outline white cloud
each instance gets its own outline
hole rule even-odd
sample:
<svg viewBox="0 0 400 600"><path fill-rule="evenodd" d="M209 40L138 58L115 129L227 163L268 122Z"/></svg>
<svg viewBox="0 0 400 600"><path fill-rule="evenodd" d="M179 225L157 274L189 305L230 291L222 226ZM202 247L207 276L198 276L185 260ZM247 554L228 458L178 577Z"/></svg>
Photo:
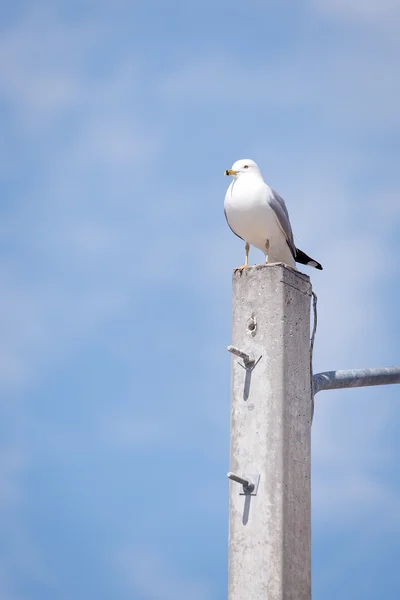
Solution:
<svg viewBox="0 0 400 600"><path fill-rule="evenodd" d="M54 585L54 577L49 571L41 555L40 551L23 521L22 515L32 500L24 495L21 480L29 467L30 457L26 447L26 441L21 433L26 425L26 417L21 409L3 403L0 407L1 421L7 423L7 434L3 435L0 451L0 536L3 541L0 551L0 596L6 600L18 600L22 599L19 585L21 574L28 577L37 584L44 585L51 589Z"/></svg>
<svg viewBox="0 0 400 600"><path fill-rule="evenodd" d="M343 35L341 43L316 49L311 45L289 49L284 58L255 61L250 65L234 56L214 55L196 60L166 75L160 85L160 93L173 105L181 106L188 102L216 107L223 112L240 106L244 112L238 128L248 121L250 128L254 128L251 112L257 109L259 117L269 122L273 115L283 115L293 110L301 118L301 111L305 109L313 114L313 123L307 118L315 136L315 128L342 131L345 137L357 134L365 137L372 131L382 133L383 127L392 129L400 124L398 101L400 94L400 80L397 74L397 65L400 52L400 45L397 38L383 37L377 47L365 38L355 40ZM235 68L227 69L233 62Z"/></svg>
<svg viewBox="0 0 400 600"><path fill-rule="evenodd" d="M11 107L17 111L21 122L21 131L27 132L27 127L42 127L46 124L50 124L58 117L81 100L81 81L76 69L79 64L79 50L90 44L90 28L82 29L63 27L44 18L28 16L22 21L5 31L0 40L0 95L10 102Z"/></svg>
<svg viewBox="0 0 400 600"><path fill-rule="evenodd" d="M151 600L194 600L216 600L216 596L209 588L206 582L194 580L184 576L177 569L177 565L171 562L166 555L161 555L157 550L148 548L145 543L138 548L127 548L116 557L116 567L121 573L124 579L132 589L132 594Z"/></svg>
<svg viewBox="0 0 400 600"><path fill-rule="evenodd" d="M299 86L297 78L293 78L293 69L289 74L286 65L281 65L271 61L266 68L259 68L255 65L240 64L233 56L225 55L203 57L166 75L160 83L160 93L168 100L172 102L184 102L188 99L203 103L229 103L229 105L265 106L265 102L272 106L297 106L309 101L309 93L307 89Z"/></svg>
<svg viewBox="0 0 400 600"><path fill-rule="evenodd" d="M68 26L43 15L31 15L5 32L0 41L0 96L10 104L11 142L7 160L2 165L5 176L27 170L25 178L34 180L25 190L23 199L9 210L2 221L0 236L8 251L2 262L2 290L0 319L3 324L0 346L0 379L3 385L12 386L24 385L34 376L38 376L43 366L67 350L72 339L81 339L108 315L113 313L125 303L132 283L121 279L118 285L112 285L137 252L131 224L123 224L117 212L122 190L132 189L123 203L135 205L137 190L132 182L133 167L144 176L148 166L162 147L163 132L145 123L135 105L135 96L138 84L137 69L128 60L113 71L95 74L87 72L86 64L103 40L97 25ZM41 157L34 174L29 172L29 166L21 162L20 147L31 154L28 163ZM101 190L95 185L104 179L106 183ZM103 197L106 184L108 188L106 204ZM34 279L28 274L29 270L36 273Z"/></svg>
<svg viewBox="0 0 400 600"><path fill-rule="evenodd" d="M15 283L14 278L2 276L3 293L0 300L0 319L2 326L2 340L0 344L0 380L3 385L19 386L27 377L33 366L32 359L43 347L45 336L43 319L38 316L42 313L39 297L32 294L32 290L28 290L26 285L21 286Z"/></svg>
<svg viewBox="0 0 400 600"><path fill-rule="evenodd" d="M107 412L100 427L108 443L123 447L135 447L165 444L168 440L170 443L173 439L172 426L169 422L168 427L163 418L163 416L158 414L150 417L142 417L138 415L127 415L126 413L121 416L116 415L112 416Z"/></svg>
<svg viewBox="0 0 400 600"><path fill-rule="evenodd" d="M159 123L157 128L145 123L137 109L137 96L142 82L138 65L129 58L121 61L115 69L94 73L90 66L91 58L97 55L107 31L105 27L87 23L80 26L64 24L40 15L30 16L5 32L0 39L0 98L8 102L12 117L13 133L17 138L22 137L25 143L37 139L37 152L44 153L53 169L59 162L61 168L86 168L90 166L121 170L134 164L139 158L143 161L149 160L157 154L162 146L162 128ZM49 132L53 134L51 155L43 145L42 136ZM71 136L65 135L69 128L75 133Z"/></svg>
<svg viewBox="0 0 400 600"><path fill-rule="evenodd" d="M0 479L1 483L0 496L0 511L4 511L13 506L15 506L20 502L19 487L17 483L18 476L26 464L26 457L21 448L16 448L10 444L2 447L0 461Z"/></svg>
<svg viewBox="0 0 400 600"><path fill-rule="evenodd" d="M323 14L340 18L344 20L367 22L376 25L377 21L393 25L393 19L400 17L400 7L397 0L311 0L311 4L315 9Z"/></svg>
<svg viewBox="0 0 400 600"><path fill-rule="evenodd" d="M4 524L2 525L0 530L2 538L7 540L6 552L2 552L1 558L0 577L0 591L1 597L10 600L18 600L22 597L19 592L21 576L28 577L35 585L42 586L56 594L55 578L48 568L40 554L38 546L31 538L25 526L18 521L18 512L14 510L7 513L1 512L0 515Z"/></svg>

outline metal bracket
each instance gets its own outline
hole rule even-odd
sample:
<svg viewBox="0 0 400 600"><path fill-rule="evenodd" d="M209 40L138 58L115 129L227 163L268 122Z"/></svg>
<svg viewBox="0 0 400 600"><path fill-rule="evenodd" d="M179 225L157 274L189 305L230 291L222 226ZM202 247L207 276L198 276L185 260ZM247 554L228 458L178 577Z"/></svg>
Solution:
<svg viewBox="0 0 400 600"><path fill-rule="evenodd" d="M260 361L262 357L262 355L260 355L260 357L256 360L258 361L253 362L247 366L246 365L239 362L238 361L239 366L240 366L246 370L246 371L251 373L252 371Z"/></svg>
<svg viewBox="0 0 400 600"><path fill-rule="evenodd" d="M256 361L252 355L245 352L230 344L227 348L229 352L243 359L244 364L237 363L247 371L251 372L262 358L262 354Z"/></svg>
<svg viewBox="0 0 400 600"><path fill-rule="evenodd" d="M253 496L257 495L258 488L260 479L260 474L251 474L241 477L232 472L228 472L227 476L231 480L236 482L242 485L242 491L238 493L241 495L253 495Z"/></svg>

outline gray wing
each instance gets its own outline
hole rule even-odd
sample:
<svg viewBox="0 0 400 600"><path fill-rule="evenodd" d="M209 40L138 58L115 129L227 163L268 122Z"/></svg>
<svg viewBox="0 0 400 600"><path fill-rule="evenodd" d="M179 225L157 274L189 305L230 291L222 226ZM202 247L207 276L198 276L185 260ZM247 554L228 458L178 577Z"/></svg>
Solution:
<svg viewBox="0 0 400 600"><path fill-rule="evenodd" d="M238 237L244 241L242 237L237 234L232 228L229 223L226 212L225 207L224 209L224 213L226 221L229 227L234 234Z"/></svg>
<svg viewBox="0 0 400 600"><path fill-rule="evenodd" d="M269 192L268 194L267 201L273 210L277 218L278 223L280 227L286 238L288 244L292 253L293 257L296 258L296 249L295 245L291 226L288 211L284 199L280 196L278 192L267 186Z"/></svg>

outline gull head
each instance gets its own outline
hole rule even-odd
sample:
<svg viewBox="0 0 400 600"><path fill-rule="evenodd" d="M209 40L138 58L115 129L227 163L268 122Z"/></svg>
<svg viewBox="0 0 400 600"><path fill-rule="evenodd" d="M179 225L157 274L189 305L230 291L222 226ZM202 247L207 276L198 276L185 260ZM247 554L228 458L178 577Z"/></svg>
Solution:
<svg viewBox="0 0 400 600"><path fill-rule="evenodd" d="M240 159L233 164L231 169L228 169L223 173L227 176L232 176L236 178L240 175L249 174L256 174L261 176L260 170L257 164L253 160L249 159Z"/></svg>

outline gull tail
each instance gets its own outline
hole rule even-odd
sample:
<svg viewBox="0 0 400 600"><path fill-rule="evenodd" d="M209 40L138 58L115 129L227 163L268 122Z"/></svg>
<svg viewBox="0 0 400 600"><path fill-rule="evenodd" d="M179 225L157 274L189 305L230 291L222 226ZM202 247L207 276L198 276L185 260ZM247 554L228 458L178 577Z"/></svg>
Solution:
<svg viewBox="0 0 400 600"><path fill-rule="evenodd" d="M301 264L307 265L315 268L319 270L323 270L323 269L322 265L310 257L302 251L296 248L296 252L295 261Z"/></svg>

